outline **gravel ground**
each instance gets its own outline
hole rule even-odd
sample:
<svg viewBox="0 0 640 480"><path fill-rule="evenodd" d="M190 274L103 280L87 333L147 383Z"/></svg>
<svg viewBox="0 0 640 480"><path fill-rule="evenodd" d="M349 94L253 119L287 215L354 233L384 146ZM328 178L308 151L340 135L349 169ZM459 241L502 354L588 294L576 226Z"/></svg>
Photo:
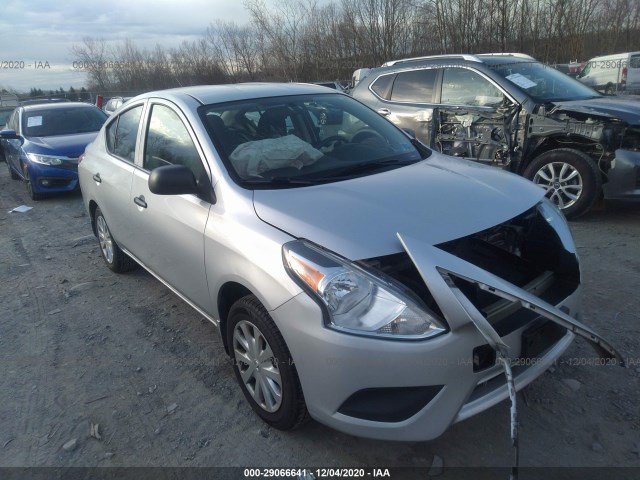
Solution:
<svg viewBox="0 0 640 480"><path fill-rule="evenodd" d="M514 458L509 439L509 406L506 402L452 427L441 437L430 442L398 443L362 439L336 432L313 421L294 432L275 431L259 421L244 399L225 354L217 329L141 268L127 275L112 274L104 265L79 193L31 202L22 183L10 180L6 167L0 163L0 467L52 466L61 467L97 466L384 467L439 467L442 479L456 467L510 467ZM521 466L627 466L640 476L640 384L640 301L637 294L640 275L640 205L606 205L571 224L583 266L584 319L621 351L630 363L629 369L599 365L589 345L577 339L558 364L519 394ZM23 203L34 208L26 213L7 212Z"/></svg>

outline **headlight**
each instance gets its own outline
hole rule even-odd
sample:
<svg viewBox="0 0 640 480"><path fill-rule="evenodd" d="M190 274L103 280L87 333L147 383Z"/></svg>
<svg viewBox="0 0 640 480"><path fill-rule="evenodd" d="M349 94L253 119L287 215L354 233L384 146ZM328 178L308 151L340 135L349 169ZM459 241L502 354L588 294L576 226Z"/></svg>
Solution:
<svg viewBox="0 0 640 480"><path fill-rule="evenodd" d="M411 294L394 281L371 273L353 263L304 241L293 241L282 246L285 266L291 276L309 290L324 304L329 314L330 327L338 330L378 337L415 339L432 337L446 331L444 323L425 307L410 298Z"/></svg>
<svg viewBox="0 0 640 480"><path fill-rule="evenodd" d="M566 251L576 254L576 249L567 220L564 216L551 200L545 197L544 197L537 207L540 214L558 235Z"/></svg>
<svg viewBox="0 0 640 480"><path fill-rule="evenodd" d="M65 159L60 157L28 153L27 155L30 160L36 163L47 165L61 165Z"/></svg>

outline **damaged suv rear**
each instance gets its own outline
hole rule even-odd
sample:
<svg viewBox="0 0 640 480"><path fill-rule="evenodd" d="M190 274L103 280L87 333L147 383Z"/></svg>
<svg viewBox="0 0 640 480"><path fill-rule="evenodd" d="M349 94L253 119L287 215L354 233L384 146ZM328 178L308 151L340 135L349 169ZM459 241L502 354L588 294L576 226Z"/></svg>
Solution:
<svg viewBox="0 0 640 480"><path fill-rule="evenodd" d="M493 165L524 176L545 188L548 197L569 217L576 217L588 211L597 199L640 200L640 106L615 97L604 96L556 70L522 54L484 54L480 55L445 55L392 61L373 71L353 90L353 96L373 108L399 126L414 133L419 140L443 153Z"/></svg>

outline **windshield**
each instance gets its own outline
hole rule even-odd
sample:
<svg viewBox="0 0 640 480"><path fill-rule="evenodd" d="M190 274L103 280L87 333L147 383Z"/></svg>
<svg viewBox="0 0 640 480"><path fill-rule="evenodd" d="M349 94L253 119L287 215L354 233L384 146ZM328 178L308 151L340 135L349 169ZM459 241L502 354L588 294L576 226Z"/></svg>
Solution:
<svg viewBox="0 0 640 480"><path fill-rule="evenodd" d="M91 106L84 107L45 108L34 110L28 110L24 112L22 120L22 130L25 137L42 137L62 135L68 135L93 132L100 130L107 117L102 111L95 107Z"/></svg>
<svg viewBox="0 0 640 480"><path fill-rule="evenodd" d="M599 97L599 93L550 66L545 65L538 62L520 62L518 63L500 64L492 65L491 68L539 103L543 103L556 101L577 100Z"/></svg>
<svg viewBox="0 0 640 480"><path fill-rule="evenodd" d="M255 99L201 107L199 113L232 177L241 185L251 188L283 188L336 181L371 174L417 162L431 154L429 150L418 144L378 114L347 96L338 94L325 94Z"/></svg>

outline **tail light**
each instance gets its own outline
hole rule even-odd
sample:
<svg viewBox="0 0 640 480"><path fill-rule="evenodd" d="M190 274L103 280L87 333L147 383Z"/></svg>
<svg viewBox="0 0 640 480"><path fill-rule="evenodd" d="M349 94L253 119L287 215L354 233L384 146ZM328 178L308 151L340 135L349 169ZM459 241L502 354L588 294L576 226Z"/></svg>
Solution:
<svg viewBox="0 0 640 480"><path fill-rule="evenodd" d="M102 109L104 100L104 97L101 95L96 95L96 106L101 109Z"/></svg>

